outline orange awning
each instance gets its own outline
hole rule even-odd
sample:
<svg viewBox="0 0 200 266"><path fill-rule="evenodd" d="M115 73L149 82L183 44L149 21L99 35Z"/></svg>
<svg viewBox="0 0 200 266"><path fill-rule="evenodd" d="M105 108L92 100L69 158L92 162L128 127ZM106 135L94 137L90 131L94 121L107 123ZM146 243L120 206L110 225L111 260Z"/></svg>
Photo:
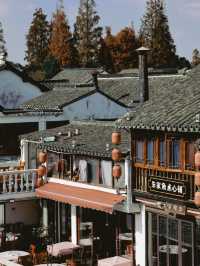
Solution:
<svg viewBox="0 0 200 266"><path fill-rule="evenodd" d="M114 205L125 200L124 196L107 192L92 189L76 187L74 186L67 185L55 183L51 182L53 183L48 183L37 189L36 190L36 196L42 198L48 199L81 207L85 208L89 208L109 213L112 214Z"/></svg>

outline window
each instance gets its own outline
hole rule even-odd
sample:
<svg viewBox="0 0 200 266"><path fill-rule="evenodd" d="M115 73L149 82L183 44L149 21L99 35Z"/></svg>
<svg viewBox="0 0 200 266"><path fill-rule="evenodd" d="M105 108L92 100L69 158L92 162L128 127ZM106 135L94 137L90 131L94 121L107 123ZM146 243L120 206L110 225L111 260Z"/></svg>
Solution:
<svg viewBox="0 0 200 266"><path fill-rule="evenodd" d="M165 166L166 158L166 149L165 142L164 140L160 140L159 145L159 165L161 166Z"/></svg>
<svg viewBox="0 0 200 266"><path fill-rule="evenodd" d="M192 170L194 170L194 153L195 155L194 143L192 142L186 142L185 149L185 169Z"/></svg>
<svg viewBox="0 0 200 266"><path fill-rule="evenodd" d="M173 168L179 168L180 146L179 140L173 139L172 139L169 144L169 166Z"/></svg>
<svg viewBox="0 0 200 266"><path fill-rule="evenodd" d="M148 140L147 143L147 163L149 164L153 164L154 160L154 141L152 140Z"/></svg>
<svg viewBox="0 0 200 266"><path fill-rule="evenodd" d="M140 140L137 140L136 145L136 161L139 162L144 162L144 141Z"/></svg>

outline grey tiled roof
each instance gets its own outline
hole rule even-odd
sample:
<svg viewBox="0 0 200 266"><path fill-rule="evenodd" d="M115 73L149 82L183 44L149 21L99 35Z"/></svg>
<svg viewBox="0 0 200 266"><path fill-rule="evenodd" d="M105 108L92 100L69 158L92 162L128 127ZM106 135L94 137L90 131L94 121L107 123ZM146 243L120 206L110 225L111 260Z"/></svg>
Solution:
<svg viewBox="0 0 200 266"><path fill-rule="evenodd" d="M111 135L115 128L113 122L91 121L75 121L65 126L55 128L44 131L29 133L20 137L24 139L38 141L41 137L43 138L51 136L56 136L56 141L47 143L39 144L40 148L44 148L60 152L64 152L68 153L77 154L88 155L92 156L99 157L111 158L111 152L113 147L111 141ZM122 131L122 141L119 147L123 153L123 155L127 153L130 145L129 142L129 136L127 132ZM75 136L75 129L79 129L79 134ZM72 133L72 137L68 137L67 134L69 131ZM72 146L72 141L75 141L76 144L74 148ZM109 144L109 150L106 150L106 144Z"/></svg>
<svg viewBox="0 0 200 266"><path fill-rule="evenodd" d="M62 109L62 107L71 103L81 98L94 93L96 88L89 86L86 87L74 87L62 89L59 88L43 94L42 95L24 103L21 107L25 110L50 110L48 111L54 110L58 110Z"/></svg>
<svg viewBox="0 0 200 266"><path fill-rule="evenodd" d="M90 82L92 80L92 76L91 74L92 72L97 70L99 73L103 73L105 72L101 69L91 68L66 68L64 69L52 78L52 80L68 80L70 84L82 84Z"/></svg>
<svg viewBox="0 0 200 266"><path fill-rule="evenodd" d="M128 107L133 107L138 104L139 98L139 81L138 77L129 76L129 77L104 78L99 78L99 86L100 90L117 101L118 101L123 104L124 104ZM156 98L165 91L167 91L170 87L170 89L178 82L185 79L184 75L159 75L157 76L150 76L149 79L149 94L150 98L152 98L156 97Z"/></svg>
<svg viewBox="0 0 200 266"><path fill-rule="evenodd" d="M182 79L174 83L170 84L165 88L161 86L160 87L155 97L150 98L150 100L139 106L133 111L126 114L126 116L118 121L117 125L121 127L145 129L164 130L172 131L189 132L200 132L200 124L197 120L200 113L200 66L197 66Z"/></svg>

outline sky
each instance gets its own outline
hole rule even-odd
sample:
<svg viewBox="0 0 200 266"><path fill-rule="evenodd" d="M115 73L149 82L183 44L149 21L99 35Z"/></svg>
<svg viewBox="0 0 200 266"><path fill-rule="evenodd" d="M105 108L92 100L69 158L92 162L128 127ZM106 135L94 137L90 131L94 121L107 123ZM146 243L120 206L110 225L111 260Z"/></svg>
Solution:
<svg viewBox="0 0 200 266"><path fill-rule="evenodd" d="M8 55L8 59L14 62L24 64L24 60L26 45L26 36L32 20L33 13L35 9L41 7L47 15L50 21L52 14L56 7L58 0L0 0L0 21L2 22ZM173 37L177 48L177 52L180 56L184 56L191 60L192 50L197 47L200 51L200 0L165 0L166 6L166 12L168 16L170 28ZM97 10L101 18L100 24L104 27L110 25L114 34L121 30L125 26L129 25L133 22L136 30L139 30L141 18L145 12L146 0L96 0ZM73 26L77 13L80 0L64 0L65 10L71 26Z"/></svg>

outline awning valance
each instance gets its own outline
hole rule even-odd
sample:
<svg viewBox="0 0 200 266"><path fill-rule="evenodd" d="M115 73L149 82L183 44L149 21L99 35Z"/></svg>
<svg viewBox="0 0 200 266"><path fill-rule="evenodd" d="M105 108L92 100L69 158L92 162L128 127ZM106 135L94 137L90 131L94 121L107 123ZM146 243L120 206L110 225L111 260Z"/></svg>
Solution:
<svg viewBox="0 0 200 266"><path fill-rule="evenodd" d="M109 213L111 214L113 211L115 204L121 202L126 199L125 198L124 196L107 192L96 190L85 188L81 188L73 186L55 183L51 182L53 183L48 183L37 189L36 190L36 196L42 198L53 200L85 208L89 208Z"/></svg>

